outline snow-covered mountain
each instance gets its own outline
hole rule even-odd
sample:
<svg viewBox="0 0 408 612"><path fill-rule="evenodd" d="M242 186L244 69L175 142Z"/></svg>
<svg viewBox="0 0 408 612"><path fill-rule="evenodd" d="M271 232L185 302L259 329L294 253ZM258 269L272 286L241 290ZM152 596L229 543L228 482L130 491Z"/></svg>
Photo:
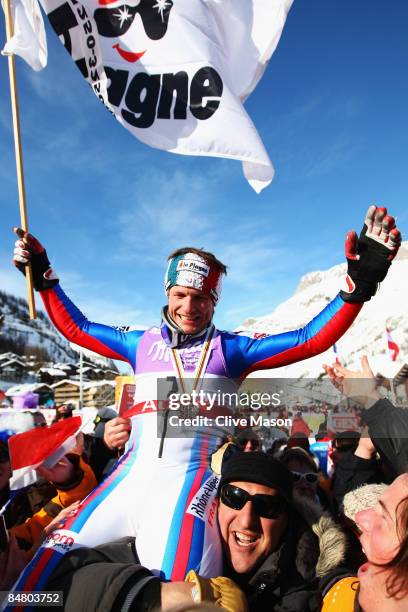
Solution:
<svg viewBox="0 0 408 612"><path fill-rule="evenodd" d="M397 257L393 263L386 278L376 295L365 305L354 323L348 331L337 343L338 354L342 362L351 365L358 364L360 355L367 354L374 369L386 376L391 376L398 371L403 364L408 361L408 241L402 244ZM343 263L324 271L311 272L302 277L294 295L276 308L273 312L265 316L246 320L238 329L252 334L256 332L274 334L302 327L324 308L329 298L332 299L344 285L347 264ZM293 365L273 370L273 377L316 377L322 373L322 364L334 362L333 349L323 354ZM392 339L401 347L397 362L392 362L388 353L385 331L387 325L392 331Z"/></svg>
<svg viewBox="0 0 408 612"><path fill-rule="evenodd" d="M36 319L32 321L29 318L28 304L25 300L4 292L0 291L0 353L11 351L21 355L29 355L33 353L42 361L59 362L65 363L78 361L80 348L71 344L60 335L50 322L45 314L39 310ZM116 369L112 361L89 351L84 351L85 357L95 363L109 368Z"/></svg>

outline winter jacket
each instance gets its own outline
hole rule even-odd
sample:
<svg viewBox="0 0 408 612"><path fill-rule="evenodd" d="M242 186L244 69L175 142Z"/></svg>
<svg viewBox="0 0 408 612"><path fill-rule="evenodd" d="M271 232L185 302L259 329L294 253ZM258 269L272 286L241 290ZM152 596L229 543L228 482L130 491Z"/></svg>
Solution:
<svg viewBox="0 0 408 612"><path fill-rule="evenodd" d="M304 498L296 503L296 508L290 517L286 535L279 549L271 554L252 575L240 575L229 572L229 576L238 583L247 595L251 612L320 612L322 601L319 579L343 565L346 556L347 540L346 535L330 516L323 513L319 507Z"/></svg>
<svg viewBox="0 0 408 612"><path fill-rule="evenodd" d="M407 470L408 464L408 410L396 407L388 400L384 398L378 401L368 409L363 412L363 418L368 427L369 434L372 441L381 456L385 462L390 471L391 480L402 474Z"/></svg>
<svg viewBox="0 0 408 612"><path fill-rule="evenodd" d="M15 526L9 530L14 533L18 539L30 544L32 546L42 534L44 529L59 513L62 509L67 507L77 500L81 500L93 490L97 484L95 476L90 466L84 462L81 458L76 455L70 454L69 457L71 461L77 464L75 476L75 480L65 485L60 484L56 485L57 495L49 501L38 511L32 516L26 519L24 523Z"/></svg>

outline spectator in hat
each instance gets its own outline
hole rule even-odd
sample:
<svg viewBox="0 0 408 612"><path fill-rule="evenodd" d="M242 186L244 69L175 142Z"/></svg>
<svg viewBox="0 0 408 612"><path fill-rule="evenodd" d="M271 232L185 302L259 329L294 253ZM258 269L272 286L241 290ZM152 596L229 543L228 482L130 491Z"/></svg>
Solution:
<svg viewBox="0 0 408 612"><path fill-rule="evenodd" d="M218 519L225 559L225 574L234 580L246 593L250 610L254 612L289 610L293 612L320 610L321 600L318 580L335 569L344 561L346 549L346 537L330 516L324 514L315 504L311 504L306 500L296 500L293 495L292 477L288 469L277 460L262 452L236 452L223 462L219 493Z"/></svg>

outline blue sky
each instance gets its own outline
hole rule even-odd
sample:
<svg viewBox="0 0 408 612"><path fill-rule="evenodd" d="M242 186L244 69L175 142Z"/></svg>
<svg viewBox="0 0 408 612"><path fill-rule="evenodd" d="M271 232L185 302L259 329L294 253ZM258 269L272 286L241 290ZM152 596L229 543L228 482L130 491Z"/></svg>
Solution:
<svg viewBox="0 0 408 612"><path fill-rule="evenodd" d="M179 156L152 149L137 141L107 113L92 92L53 33L48 27L49 65L43 72L34 73L19 59L17 65L27 196L30 228L44 243L64 288L91 320L115 324L155 324L164 299L162 284L166 256L174 248L188 244L211 250L230 267L216 315L218 327L233 329L250 316L263 316L292 294L302 274L314 269L324 269L342 261L344 236L348 229L360 229L368 204L377 203L388 206L407 236L408 216L407 130L408 84L404 73L408 57L408 3L404 0L295 0L279 45L259 85L245 104L274 164L277 177L258 197L245 181L238 161ZM24 297L26 285L10 264L14 238L9 228L19 223L6 58L0 58L0 175L1 179L0 258L0 288ZM0 24L0 37L4 41L4 23Z"/></svg>

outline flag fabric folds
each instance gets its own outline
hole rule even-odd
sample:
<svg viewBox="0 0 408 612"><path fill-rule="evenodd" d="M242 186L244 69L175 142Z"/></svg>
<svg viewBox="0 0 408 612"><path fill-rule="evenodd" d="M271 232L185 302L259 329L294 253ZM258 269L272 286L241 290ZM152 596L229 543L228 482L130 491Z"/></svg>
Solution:
<svg viewBox="0 0 408 612"><path fill-rule="evenodd" d="M96 95L115 116L118 121L140 140L150 146L180 154L230 158L242 161L245 177L258 193L272 181L274 169L254 125L242 104L258 83L277 45L293 0L82 0L82 5L73 0L41 0L51 25Z"/></svg>
<svg viewBox="0 0 408 612"><path fill-rule="evenodd" d="M392 361L396 361L397 358L400 351L398 344L393 340L391 334L391 330L388 328L386 328L387 339L387 343L390 354L390 357Z"/></svg>
<svg viewBox="0 0 408 612"><path fill-rule="evenodd" d="M76 444L76 436L80 430L82 421L81 417L72 417L57 422L46 428L36 428L11 436L8 441L12 474L10 481L10 490L16 490L33 483L38 478L34 470L41 465L50 468Z"/></svg>
<svg viewBox="0 0 408 612"><path fill-rule="evenodd" d="M2 55L9 55L14 54L23 58L34 70L38 71L44 68L47 63L47 45L44 24L39 5L37 0L11 0L11 7L14 33L11 39L7 41L2 51ZM3 10L5 0L2 0Z"/></svg>

